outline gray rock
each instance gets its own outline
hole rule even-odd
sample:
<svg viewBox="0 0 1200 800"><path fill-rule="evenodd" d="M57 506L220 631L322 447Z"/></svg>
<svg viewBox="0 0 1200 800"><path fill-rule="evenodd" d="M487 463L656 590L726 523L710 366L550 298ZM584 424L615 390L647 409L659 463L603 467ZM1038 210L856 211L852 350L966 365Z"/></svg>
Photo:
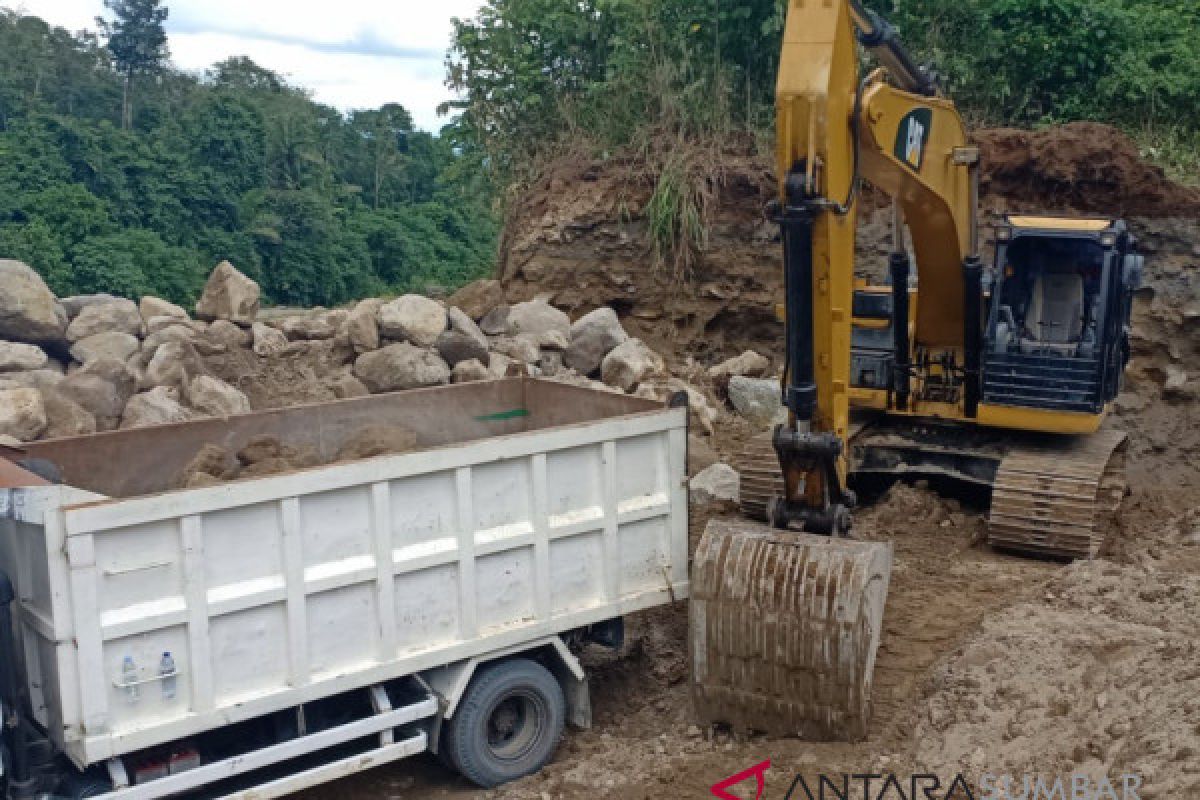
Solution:
<svg viewBox="0 0 1200 800"><path fill-rule="evenodd" d="M689 417L690 423L694 431L710 435L715 434L715 425L719 415L717 410L711 405L707 396L697 388L677 378L671 377L664 380L656 379L641 383L636 392L638 396L666 403L678 392L684 392L688 397Z"/></svg>
<svg viewBox="0 0 1200 800"><path fill-rule="evenodd" d="M537 364L538 369L541 374L548 377L554 377L563 371L565 367L564 362L564 354L561 350L553 349L542 349Z"/></svg>
<svg viewBox="0 0 1200 800"><path fill-rule="evenodd" d="M626 392L633 392L643 380L661 373L665 370L665 364L661 356L654 352L639 339L631 338L614 348L603 360L601 366L601 377L604 383L621 389Z"/></svg>
<svg viewBox="0 0 1200 800"><path fill-rule="evenodd" d="M55 388L49 387L41 389L49 425L43 434L44 439L53 439L87 435L97 432L97 421L93 414Z"/></svg>
<svg viewBox="0 0 1200 800"><path fill-rule="evenodd" d="M718 505L735 506L739 503L740 489L740 475L736 470L724 463L718 463L710 466L693 477L689 483L689 498L692 505L702 509Z"/></svg>
<svg viewBox="0 0 1200 800"><path fill-rule="evenodd" d="M456 384L463 383L487 380L492 377L488 367L484 366L479 360L472 359L456 363L452 371L452 382Z"/></svg>
<svg viewBox="0 0 1200 800"><path fill-rule="evenodd" d="M439 303L426 297L409 294L396 299L381 306L377 316L381 335L389 339L406 341L418 347L432 347L440 335L447 329L448 321L447 312Z"/></svg>
<svg viewBox="0 0 1200 800"><path fill-rule="evenodd" d="M167 327L162 328L147 336L142 345L143 351L147 353L146 362L151 357L158 347L167 342L187 343L192 344L197 340L198 334L188 325L178 323Z"/></svg>
<svg viewBox="0 0 1200 800"><path fill-rule="evenodd" d="M45 368L35 370L1 373L0 378L10 388L35 388L42 389L46 387L55 385L64 378L64 374L52 369Z"/></svg>
<svg viewBox="0 0 1200 800"><path fill-rule="evenodd" d="M72 346L70 352L72 357L77 361L85 364L100 358L107 358L118 361L125 362L139 350L140 343L137 337L130 334L118 331L110 331L96 334L80 340Z"/></svg>
<svg viewBox="0 0 1200 800"><path fill-rule="evenodd" d="M220 344L231 350L250 347L254 338L250 330L244 329L231 321L223 319L219 319L212 322L204 335L208 341Z"/></svg>
<svg viewBox="0 0 1200 800"><path fill-rule="evenodd" d="M541 349L535 336L527 335L497 337L491 340L491 350L525 364L533 364L539 361L541 357Z"/></svg>
<svg viewBox="0 0 1200 800"><path fill-rule="evenodd" d="M135 394L127 403L120 425L121 429L129 429L187 421L192 415L179 401L179 393L176 389L160 386L146 392Z"/></svg>
<svg viewBox="0 0 1200 800"><path fill-rule="evenodd" d="M328 382L329 388L337 399L350 399L368 396L371 390L351 373L345 373Z"/></svg>
<svg viewBox="0 0 1200 800"><path fill-rule="evenodd" d="M169 316L155 316L146 320L145 327L147 335L152 335L164 329L172 327L185 327L194 333L201 333L207 330L207 323L198 322L179 317Z"/></svg>
<svg viewBox="0 0 1200 800"><path fill-rule="evenodd" d="M708 369L707 374L714 384L722 388L726 386L731 378L735 376L743 376L759 378L767 376L770 372L771 364L770 360L756 352L748 350L736 357L727 360Z"/></svg>
<svg viewBox="0 0 1200 800"><path fill-rule="evenodd" d="M582 316L570 328L570 344L565 354L565 365L584 375L591 375L599 369L605 356L619 345L628 340L628 335L624 330L615 311L608 307L602 307Z"/></svg>
<svg viewBox="0 0 1200 800"><path fill-rule="evenodd" d="M188 404L197 411L210 416L223 417L247 413L252 410L248 398L243 392L215 377L208 375L201 375L189 381L186 390Z"/></svg>
<svg viewBox="0 0 1200 800"><path fill-rule="evenodd" d="M541 336L555 332L561 333L562 337L569 340L571 329L571 323L567 314L541 299L516 304L509 309L507 323L507 331L510 335L531 334ZM540 338L539 345L543 344Z"/></svg>
<svg viewBox="0 0 1200 800"><path fill-rule="evenodd" d="M473 320L480 320L491 310L505 303L505 299L502 286L498 280L486 279L476 281L463 287L454 293L448 300L449 305L460 309Z"/></svg>
<svg viewBox="0 0 1200 800"><path fill-rule="evenodd" d="M122 298L106 293L95 293L97 294L79 295L63 298L59 301L70 320L74 320L84 308L94 305L108 305Z"/></svg>
<svg viewBox="0 0 1200 800"><path fill-rule="evenodd" d="M528 374L528 367L524 362L520 362L502 353L493 352L490 357L488 368L489 377L496 379Z"/></svg>
<svg viewBox="0 0 1200 800"><path fill-rule="evenodd" d="M511 307L505 304L494 308L483 316L479 321L479 326L484 334L490 336L503 335L507 333L509 324L508 320Z"/></svg>
<svg viewBox="0 0 1200 800"><path fill-rule="evenodd" d="M738 413L760 427L764 428L768 427L785 413L782 405L779 381L771 379L759 379L742 376L734 376L729 379L728 394L731 405Z"/></svg>
<svg viewBox="0 0 1200 800"><path fill-rule="evenodd" d="M0 373L19 371L37 370L46 366L49 360L45 352L39 346L22 343L0 341Z"/></svg>
<svg viewBox="0 0 1200 800"><path fill-rule="evenodd" d="M374 393L446 384L450 379L450 369L443 359L432 351L416 347L406 341L358 356L354 366L354 374Z"/></svg>
<svg viewBox="0 0 1200 800"><path fill-rule="evenodd" d="M190 319L189 315L182 307L159 298L151 296L144 296L139 303L138 308L144 321L148 324L151 319L157 317L169 317L186 320Z"/></svg>
<svg viewBox="0 0 1200 800"><path fill-rule="evenodd" d="M69 342L77 342L100 333L113 332L120 332L139 337L143 330L143 321L136 304L129 300L121 298L109 303L88 305L74 318L67 329L66 335Z"/></svg>
<svg viewBox="0 0 1200 800"><path fill-rule="evenodd" d="M471 335L455 330L443 332L438 338L435 347L439 355L452 367L462 362L473 360L481 362L486 362L488 358L488 349L485 338L483 343Z"/></svg>
<svg viewBox="0 0 1200 800"><path fill-rule="evenodd" d="M209 277L201 297L196 306L196 315L201 319L211 321L221 319L248 327L254 322L259 310L260 300L260 289L258 284L240 272L229 261L224 261L216 267Z"/></svg>
<svg viewBox="0 0 1200 800"><path fill-rule="evenodd" d="M0 435L10 436L22 442L34 441L44 432L48 424L42 393L35 389L8 389L0 392Z"/></svg>
<svg viewBox="0 0 1200 800"><path fill-rule="evenodd" d="M324 314L290 316L279 323L279 328L290 341L310 341L331 339L336 335L337 329L332 321Z"/></svg>
<svg viewBox="0 0 1200 800"><path fill-rule="evenodd" d="M138 382L143 390L159 386L182 388L193 378L208 373L197 351L189 343L170 341L164 343L157 348L146 364L144 378Z"/></svg>
<svg viewBox="0 0 1200 800"><path fill-rule="evenodd" d="M382 299L372 298L359 302L348 316L345 323L345 329L348 340L355 353L360 354L379 349L381 342L378 321L378 313L383 304Z"/></svg>
<svg viewBox="0 0 1200 800"><path fill-rule="evenodd" d="M136 389L136 379L123 363L106 359L99 359L84 366L58 383L55 388L63 395L81 406L95 417L97 430L112 430L116 428L124 411L125 405Z"/></svg>
<svg viewBox="0 0 1200 800"><path fill-rule="evenodd" d="M460 309L452 306L447 313L450 330L469 336L474 339L484 348L488 348L488 341L487 337L473 319Z"/></svg>
<svg viewBox="0 0 1200 800"><path fill-rule="evenodd" d="M62 340L67 321L65 309L58 302L41 277L30 267L19 261L0 259L0 339L14 340L28 342L57 342Z"/></svg>
<svg viewBox="0 0 1200 800"><path fill-rule="evenodd" d="M252 348L254 353L263 358L277 356L285 351L289 345L288 337L281 331L259 322L253 323L252 332L253 341Z"/></svg>

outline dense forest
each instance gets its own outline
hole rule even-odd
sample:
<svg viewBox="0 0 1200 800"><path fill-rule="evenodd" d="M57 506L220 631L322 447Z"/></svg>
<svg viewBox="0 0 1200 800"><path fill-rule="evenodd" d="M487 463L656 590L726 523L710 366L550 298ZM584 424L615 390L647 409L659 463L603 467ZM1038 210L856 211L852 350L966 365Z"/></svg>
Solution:
<svg viewBox="0 0 1200 800"><path fill-rule="evenodd" d="M399 103L349 114L315 103L305 91L243 57L226 59L201 75L186 74L170 66L163 25L168 9L156 0L108 0L108 21L95 33L72 33L13 11L0 10L0 257L23 259L41 272L57 293L154 294L178 301L193 301L213 265L226 258L260 282L268 302L329 305L370 294L456 286L488 271L493 262L496 224L491 205L460 158L452 127L438 135L415 130L410 115Z"/></svg>
<svg viewBox="0 0 1200 800"><path fill-rule="evenodd" d="M720 150L733 141L770 151L772 96L785 0L486 0L476 16L454 21L447 61L447 126L437 135L416 130L402 104L346 113L315 103L305 91L244 57L228 58L201 75L183 73L169 64L162 0L106 0L108 16L95 33L71 33L17 12L0 11L0 256L21 258L40 270L58 293L154 293L179 301L193 298L212 264L227 258L261 282L268 302L329 305L367 294L456 286L489 270L503 206L556 154L632 154L656 189L644 212L658 257L684 268L704 244L707 204L720 169ZM1038 126L1086 118L1120 125L1176 178L1197 182L1200 158L1200 7L1192 0L867 0L893 21L920 58L934 67L971 124Z"/></svg>

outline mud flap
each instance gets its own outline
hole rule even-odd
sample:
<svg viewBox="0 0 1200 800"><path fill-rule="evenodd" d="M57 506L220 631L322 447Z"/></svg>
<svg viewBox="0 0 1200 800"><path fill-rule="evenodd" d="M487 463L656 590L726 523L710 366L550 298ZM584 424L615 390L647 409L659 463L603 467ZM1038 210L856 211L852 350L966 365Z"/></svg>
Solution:
<svg viewBox="0 0 1200 800"><path fill-rule="evenodd" d="M893 560L892 544L866 542L781 531L743 520L719 519L710 522L695 554L690 612L693 703L697 717L705 724L727 724L738 730L817 740L860 740L866 738L870 716L872 680Z"/></svg>

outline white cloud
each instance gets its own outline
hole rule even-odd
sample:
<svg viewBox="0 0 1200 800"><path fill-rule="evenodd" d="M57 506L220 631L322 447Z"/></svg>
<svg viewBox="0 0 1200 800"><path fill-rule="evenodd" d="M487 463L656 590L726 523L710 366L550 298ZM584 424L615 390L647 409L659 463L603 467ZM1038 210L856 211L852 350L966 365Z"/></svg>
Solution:
<svg viewBox="0 0 1200 800"><path fill-rule="evenodd" d="M167 0L172 60L183 69L199 71L231 55L247 55L259 64L287 76L292 83L311 89L318 101L346 110L399 102L409 109L420 126L434 131L446 121L436 116L435 107L451 97L444 85L443 58L451 36L450 18L473 15L481 0L403 0L397 3L380 0L203 0ZM6 6L19 8L72 30L95 27L92 20L104 11L102 0L0 0Z"/></svg>

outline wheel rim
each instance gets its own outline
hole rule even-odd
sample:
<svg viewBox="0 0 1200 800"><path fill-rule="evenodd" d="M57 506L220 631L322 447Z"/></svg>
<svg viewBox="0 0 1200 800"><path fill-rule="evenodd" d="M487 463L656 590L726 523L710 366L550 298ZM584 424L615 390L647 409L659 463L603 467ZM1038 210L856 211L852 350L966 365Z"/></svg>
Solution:
<svg viewBox="0 0 1200 800"><path fill-rule="evenodd" d="M516 690L502 698L490 709L485 722L485 733L488 749L495 758L502 761L519 761L530 753L537 745L545 728L548 709L543 699L535 693L524 690Z"/></svg>

